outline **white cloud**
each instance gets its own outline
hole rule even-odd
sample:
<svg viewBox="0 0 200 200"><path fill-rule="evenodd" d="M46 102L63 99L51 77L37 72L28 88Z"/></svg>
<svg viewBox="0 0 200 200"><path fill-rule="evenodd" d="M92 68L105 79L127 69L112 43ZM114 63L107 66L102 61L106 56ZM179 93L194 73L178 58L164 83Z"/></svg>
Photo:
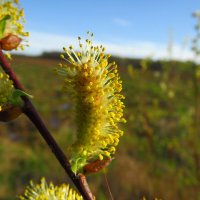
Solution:
<svg viewBox="0 0 200 200"><path fill-rule="evenodd" d="M166 44L162 44L146 41L148 42L128 41L127 40L126 44L116 43L115 44L111 43L106 43L99 41L95 44L102 44L107 50L107 52L113 55L124 57L135 58L140 58L150 56L154 59L165 59L169 58L169 53L167 53L167 48ZM29 39L30 47L27 47L25 51L20 53L25 54L34 55L38 55L45 51L47 52L56 51L62 51L62 47L64 46L68 47L69 45L73 45L75 49L78 47L78 41L76 37L58 35L45 33L35 32L31 32L31 35ZM190 60L194 59L192 51L188 48L183 49L181 45L174 44L172 53L171 58L178 60Z"/></svg>
<svg viewBox="0 0 200 200"><path fill-rule="evenodd" d="M121 26L126 27L130 26L132 24L130 22L124 19L118 18L114 18L116 19L113 19L114 24Z"/></svg>

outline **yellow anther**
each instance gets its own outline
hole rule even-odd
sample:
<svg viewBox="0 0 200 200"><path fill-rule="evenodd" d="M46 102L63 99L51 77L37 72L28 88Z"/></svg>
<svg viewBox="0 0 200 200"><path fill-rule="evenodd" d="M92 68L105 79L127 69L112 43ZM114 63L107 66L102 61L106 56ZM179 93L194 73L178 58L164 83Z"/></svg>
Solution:
<svg viewBox="0 0 200 200"><path fill-rule="evenodd" d="M104 154L108 157L110 157L110 152L106 151L104 151Z"/></svg>
<svg viewBox="0 0 200 200"><path fill-rule="evenodd" d="M85 64L83 64L83 68L85 71L88 67L88 66L85 62Z"/></svg>
<svg viewBox="0 0 200 200"><path fill-rule="evenodd" d="M64 59L65 58L63 54L60 55L61 59Z"/></svg>
<svg viewBox="0 0 200 200"><path fill-rule="evenodd" d="M99 159L102 160L103 160L103 157L100 153L99 155Z"/></svg>

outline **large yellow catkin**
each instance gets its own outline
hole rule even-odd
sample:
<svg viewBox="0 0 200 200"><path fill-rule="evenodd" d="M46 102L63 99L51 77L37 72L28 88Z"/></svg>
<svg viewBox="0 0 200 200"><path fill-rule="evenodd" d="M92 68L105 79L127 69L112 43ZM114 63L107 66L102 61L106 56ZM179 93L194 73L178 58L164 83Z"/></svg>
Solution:
<svg viewBox="0 0 200 200"><path fill-rule="evenodd" d="M109 63L108 58L111 56L104 53L105 48L101 46L93 46L92 42L93 34L88 33L89 37L83 45L80 37L78 38L79 42L80 50L76 52L71 45L69 49L64 48L65 53L61 55L61 58L67 62L63 64L60 64L56 71L59 75L63 76L64 80L63 91L71 95L74 105L75 105L77 129L77 138L74 144L72 145L70 150L71 154L71 164L74 172L80 171L84 165L97 159L101 160L113 157L120 137L123 135L123 131L119 129L118 124L120 122L125 122L123 115L124 104L121 100L125 97L120 93L122 89L122 82L119 76L116 63L115 62Z"/></svg>

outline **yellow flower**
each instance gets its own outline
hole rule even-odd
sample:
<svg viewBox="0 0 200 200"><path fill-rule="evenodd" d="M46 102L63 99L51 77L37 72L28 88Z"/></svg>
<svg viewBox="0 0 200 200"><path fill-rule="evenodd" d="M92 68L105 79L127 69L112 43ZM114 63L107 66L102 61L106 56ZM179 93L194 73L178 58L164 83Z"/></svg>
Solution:
<svg viewBox="0 0 200 200"><path fill-rule="evenodd" d="M22 110L23 102L21 98L21 96L27 96L31 98L32 98L32 96L21 90L17 89L14 88L13 82L9 79L9 75L5 74L5 73L0 71L0 121L7 122L15 119L22 114Z"/></svg>
<svg viewBox="0 0 200 200"><path fill-rule="evenodd" d="M0 5L0 44L2 49L5 50L10 50L18 48L24 49L24 45L20 43L22 39L23 38L29 35L28 32L24 32L24 27L23 25L25 21L24 18L24 10L19 8L18 1L14 0L1 0Z"/></svg>
<svg viewBox="0 0 200 200"><path fill-rule="evenodd" d="M4 110L9 106L10 102L10 98L13 92L14 88L12 81L10 80L8 75L4 73L0 72L0 111Z"/></svg>
<svg viewBox="0 0 200 200"><path fill-rule="evenodd" d="M83 168L86 164L98 159L101 160L113 157L120 137L124 134L118 127L118 122L125 122L123 115L123 111L124 105L121 100L125 97L120 94L122 87L120 78L118 72L116 62L109 63L108 61L109 55L104 55L105 48L101 46L93 46L92 42L93 34L88 33L90 39L86 39L85 46L81 42L81 37L78 38L79 42L80 50L76 53L71 45L68 51L65 47L64 49L66 56L62 53L61 58L67 62L64 64L60 64L56 72L64 78L64 85L63 89L66 93L71 94L73 100L76 108L77 138L75 142L70 148L72 169L75 173Z"/></svg>
<svg viewBox="0 0 200 200"><path fill-rule="evenodd" d="M83 200L83 198L74 190L69 187L69 185L63 184L60 186L54 186L53 183L47 184L44 178L43 177L40 184L34 184L31 180L30 185L31 186L27 186L26 191L25 189L24 195L19 197L20 200Z"/></svg>

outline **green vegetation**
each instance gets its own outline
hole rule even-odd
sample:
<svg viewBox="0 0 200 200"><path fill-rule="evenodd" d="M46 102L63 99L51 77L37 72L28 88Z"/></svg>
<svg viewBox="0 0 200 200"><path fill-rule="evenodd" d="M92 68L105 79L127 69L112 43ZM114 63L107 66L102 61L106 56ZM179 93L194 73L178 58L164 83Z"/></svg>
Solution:
<svg viewBox="0 0 200 200"><path fill-rule="evenodd" d="M200 67L190 62L163 61L153 62L149 59L141 60L118 59L119 70L123 81L123 92L126 97L125 102L126 107L125 114L127 122L123 127L125 133L121 140L116 157L106 171L88 177L92 191L96 194L99 200L109 199L109 193L103 173L106 173L109 182L110 188L115 200L141 199L144 195L148 200L156 197L168 200L177 200L200 199L200 169L200 135L198 122L200 114L198 98L199 98ZM55 185L69 181L59 164L31 123L23 115L16 120L7 124L1 123L0 128L1 137L0 154L1 161L0 170L0 199L11 200L17 194L21 194L30 179L38 182L44 175L48 181L52 180ZM30 57L14 56L12 64L21 81L26 87L26 92L34 96L33 101L56 139L66 152L68 144L72 143L74 133L76 128L73 123L74 115L68 97L61 94L61 80L54 74L53 70L60 61L45 54L44 57L36 58Z"/></svg>

